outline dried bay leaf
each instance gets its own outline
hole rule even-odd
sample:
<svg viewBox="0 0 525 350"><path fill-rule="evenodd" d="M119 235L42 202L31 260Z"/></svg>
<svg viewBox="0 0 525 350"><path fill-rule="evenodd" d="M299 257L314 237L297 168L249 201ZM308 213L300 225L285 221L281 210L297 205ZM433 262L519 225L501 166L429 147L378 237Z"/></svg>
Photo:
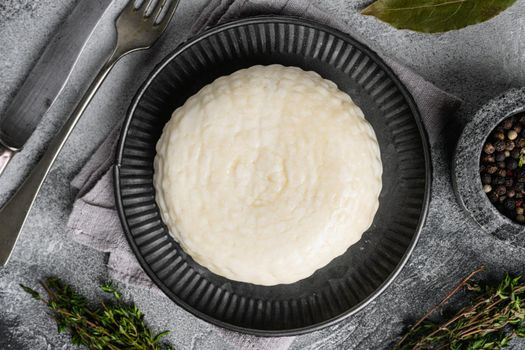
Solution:
<svg viewBox="0 0 525 350"><path fill-rule="evenodd" d="M399 29L408 29L420 32L432 33L448 31L461 28L486 21L495 16L515 3L517 0L377 0L362 11L362 14L374 16L383 21Z"/></svg>

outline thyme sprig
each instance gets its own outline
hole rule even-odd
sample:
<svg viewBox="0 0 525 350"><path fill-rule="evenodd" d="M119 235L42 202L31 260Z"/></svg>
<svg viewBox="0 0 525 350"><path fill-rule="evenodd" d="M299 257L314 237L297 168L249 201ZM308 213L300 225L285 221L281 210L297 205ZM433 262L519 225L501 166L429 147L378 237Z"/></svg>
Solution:
<svg viewBox="0 0 525 350"><path fill-rule="evenodd" d="M478 349L491 350L497 350L506 347L514 336L525 337L525 285L520 276L512 277L506 274L498 285L483 285L472 282L472 278L484 269L480 268L470 274L464 279L450 292L446 296L440 304L433 308L411 327L395 346L395 350L420 350L427 349L440 350L444 349L459 350L474 350ZM463 308L451 317L441 322L432 322L428 318L445 304L462 289L475 294L470 305Z"/></svg>
<svg viewBox="0 0 525 350"><path fill-rule="evenodd" d="M70 331L72 344L83 345L89 349L98 350L117 350L122 349L139 350L167 350L173 348L160 342L161 338L170 332L164 332L154 335L144 322L144 314L132 303L125 303L122 299L122 295L109 283L102 284L100 287L102 291L111 295L113 300L109 301L104 301L96 308L91 308L86 298L56 277L51 277L40 283L47 295L47 301L42 297L40 293L31 288L24 285L20 285L31 297L46 304L49 309L51 317L56 321L59 333Z"/></svg>

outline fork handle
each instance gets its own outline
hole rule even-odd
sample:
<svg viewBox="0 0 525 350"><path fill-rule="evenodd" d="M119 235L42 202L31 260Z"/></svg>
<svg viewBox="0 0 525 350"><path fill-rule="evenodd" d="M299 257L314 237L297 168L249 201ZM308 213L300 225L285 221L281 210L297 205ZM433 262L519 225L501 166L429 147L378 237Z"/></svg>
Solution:
<svg viewBox="0 0 525 350"><path fill-rule="evenodd" d="M108 59L88 88L82 98L77 104L73 112L59 131L53 138L43 156L33 168L29 175L15 193L0 210L0 266L4 266L8 261L31 208L40 189L50 169L64 145L86 108L109 73L115 64L121 56L114 52Z"/></svg>

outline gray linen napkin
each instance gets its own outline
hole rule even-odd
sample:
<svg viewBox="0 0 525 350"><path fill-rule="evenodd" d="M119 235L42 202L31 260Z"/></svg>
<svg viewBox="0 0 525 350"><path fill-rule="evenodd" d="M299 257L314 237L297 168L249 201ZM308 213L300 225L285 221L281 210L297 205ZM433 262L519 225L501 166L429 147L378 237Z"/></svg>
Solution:
<svg viewBox="0 0 525 350"><path fill-rule="evenodd" d="M112 166L121 123L118 123L73 180L71 184L78 192L68 223L71 239L97 250L109 253L107 265L110 277L126 283L157 289L138 264L124 236L115 206L113 191ZM192 33L197 33L211 26L237 18L255 15L270 14L292 15L313 19L343 31L346 29L343 23L312 5L313 0L212 0L204 9L192 28ZM439 89L409 69L390 59L385 58L411 92L421 112L431 143L437 140L440 133L460 104L459 100ZM293 341L294 337L270 338L262 338L244 335L220 329L221 336L230 344L239 349L286 350Z"/></svg>

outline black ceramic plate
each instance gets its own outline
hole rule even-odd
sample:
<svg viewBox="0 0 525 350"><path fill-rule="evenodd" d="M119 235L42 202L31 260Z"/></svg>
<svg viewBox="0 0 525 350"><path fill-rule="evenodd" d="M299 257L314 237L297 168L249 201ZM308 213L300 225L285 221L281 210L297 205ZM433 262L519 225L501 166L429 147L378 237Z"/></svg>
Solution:
<svg viewBox="0 0 525 350"><path fill-rule="evenodd" d="M430 188L430 167L428 145L417 108L407 90L380 58L368 48L345 34L316 23L293 18L277 17L259 17L234 22L210 30L179 47L157 67L139 91L131 106L122 132L115 173L116 199L122 223L131 246L141 265L154 282L175 302L198 317L223 327L252 334L272 336L297 334L315 330L333 323L358 311L384 290L404 265L416 242L427 211ZM361 108L376 132L380 147L384 171L380 205L372 226L358 243L349 248L347 252L308 278L289 285L262 286L232 281L212 273L192 260L171 237L161 219L156 203L152 179L155 148L163 127L174 110L204 86L219 77L256 64L268 65L275 63L312 70L336 83L340 89L348 93Z"/></svg>

